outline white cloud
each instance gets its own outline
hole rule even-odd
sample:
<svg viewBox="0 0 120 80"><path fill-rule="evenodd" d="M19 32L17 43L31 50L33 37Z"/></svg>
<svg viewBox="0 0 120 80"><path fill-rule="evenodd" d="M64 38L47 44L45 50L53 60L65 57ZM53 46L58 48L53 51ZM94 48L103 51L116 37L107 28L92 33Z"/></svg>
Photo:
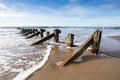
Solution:
<svg viewBox="0 0 120 80"><path fill-rule="evenodd" d="M5 11L3 10L8 10L8 7L4 4L0 3L0 11L2 10Z"/></svg>
<svg viewBox="0 0 120 80"><path fill-rule="evenodd" d="M33 25L40 26L38 25L45 26L56 26L54 25L59 26L94 26L99 25L97 26L101 25L105 26L106 25L120 25L119 23L120 19L120 17L116 17L112 16L108 17L102 17L97 15L97 17L91 18L89 17L96 15L98 13L96 9L91 8L87 7L83 7L79 5L66 5L61 8L57 10L46 7L41 6L35 7L36 6L29 7L31 6L27 7L23 4L19 6L21 7L22 5L22 8L20 10L18 6L16 8L16 5L12 5L12 7L9 7L4 4L0 4L0 26L35 26ZM22 9L24 6L25 8L26 9Z"/></svg>
<svg viewBox="0 0 120 80"><path fill-rule="evenodd" d="M10 12L4 12L0 13L0 18L21 18L25 17L27 18L31 15L26 13L20 12L22 13Z"/></svg>
<svg viewBox="0 0 120 80"><path fill-rule="evenodd" d="M19 17L17 18L22 17L29 17L31 15L25 12L17 12L15 8L6 6L5 4L0 3L0 18L10 18Z"/></svg>
<svg viewBox="0 0 120 80"><path fill-rule="evenodd" d="M68 16L72 16L75 17L73 16L83 17L87 15L97 14L95 13L97 13L94 9L86 7L85 7L78 5L68 5L64 6L61 10L63 13L63 15Z"/></svg>

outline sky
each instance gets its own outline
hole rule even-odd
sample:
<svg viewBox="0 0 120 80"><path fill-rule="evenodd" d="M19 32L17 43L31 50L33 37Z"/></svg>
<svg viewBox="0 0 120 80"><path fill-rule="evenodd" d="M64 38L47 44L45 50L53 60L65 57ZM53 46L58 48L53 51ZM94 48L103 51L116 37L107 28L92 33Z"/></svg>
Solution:
<svg viewBox="0 0 120 80"><path fill-rule="evenodd" d="M1 27L6 26L114 26L120 26L120 0L0 0L0 25Z"/></svg>

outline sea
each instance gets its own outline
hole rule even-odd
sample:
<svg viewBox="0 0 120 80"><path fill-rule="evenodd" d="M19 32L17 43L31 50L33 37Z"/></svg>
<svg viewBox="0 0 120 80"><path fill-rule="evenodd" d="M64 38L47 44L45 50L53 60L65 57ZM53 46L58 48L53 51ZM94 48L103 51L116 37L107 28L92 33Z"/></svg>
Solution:
<svg viewBox="0 0 120 80"><path fill-rule="evenodd" d="M39 69L46 63L51 52L51 46L50 44L43 46L45 45L38 45L42 47L39 48L34 46L31 46L31 44L41 39L41 38L39 35L38 37L36 36L32 38L28 39L26 39L26 36L22 36L19 29L11 27L4 27L0 28L0 80L24 80L34 72ZM60 36L59 38L61 42L67 42L67 38L68 34L74 34L74 44L79 45L80 45L91 35L96 31L96 28L91 28L71 27L59 27L58 29L62 30L61 31ZM111 36L119 36L120 34L120 29L100 29L102 32L102 38L105 38ZM44 28L45 30L51 32L49 33L53 33L54 29L58 28L52 28L48 27L50 28ZM54 43L53 39L52 38L49 42L47 41L46 43ZM46 32L44 32L44 36L46 36ZM40 28L36 28L37 30L42 29ZM31 27L34 28L36 27Z"/></svg>

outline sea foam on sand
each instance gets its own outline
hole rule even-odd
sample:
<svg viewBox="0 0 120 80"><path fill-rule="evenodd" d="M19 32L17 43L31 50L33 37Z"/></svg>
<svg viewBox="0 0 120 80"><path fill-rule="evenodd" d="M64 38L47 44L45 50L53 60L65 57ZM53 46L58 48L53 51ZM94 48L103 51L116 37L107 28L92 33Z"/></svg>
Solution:
<svg viewBox="0 0 120 80"><path fill-rule="evenodd" d="M36 65L34 65L29 69L28 69L25 71L20 72L13 80L24 80L28 77L34 72L42 67L46 62L47 61L50 54L51 48L51 46L47 46L47 50L45 52L46 54L44 56L42 61Z"/></svg>

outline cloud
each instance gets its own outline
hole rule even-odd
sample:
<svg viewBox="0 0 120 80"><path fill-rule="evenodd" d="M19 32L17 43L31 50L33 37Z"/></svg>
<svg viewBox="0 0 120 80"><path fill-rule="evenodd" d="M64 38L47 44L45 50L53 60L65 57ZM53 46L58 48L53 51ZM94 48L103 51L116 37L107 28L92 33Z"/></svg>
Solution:
<svg viewBox="0 0 120 80"><path fill-rule="evenodd" d="M8 7L4 4L0 3L0 10L8 10Z"/></svg>
<svg viewBox="0 0 120 80"><path fill-rule="evenodd" d="M15 8L7 6L7 5L0 3L0 18L10 18L19 17L17 18L24 17L29 17L31 15L29 13L23 12L17 12Z"/></svg>
<svg viewBox="0 0 120 80"><path fill-rule="evenodd" d="M102 26L109 25L120 25L119 23L120 19L120 16L114 16L104 17L103 13L101 13L102 11L102 9L98 8L84 7L86 6L76 5L68 4L63 6L58 9L55 9L43 6L30 6L22 4L16 4L9 6L4 4L0 4L0 26L36 26L42 25L41 26L73 26L95 26L104 25Z"/></svg>
<svg viewBox="0 0 120 80"><path fill-rule="evenodd" d="M87 16L92 15L97 13L96 10L95 10L91 8L78 5L73 5L67 4L69 5L65 5L65 6L61 8L61 13L62 11L63 15L70 17L77 17L75 16L80 17L82 17L80 18Z"/></svg>

